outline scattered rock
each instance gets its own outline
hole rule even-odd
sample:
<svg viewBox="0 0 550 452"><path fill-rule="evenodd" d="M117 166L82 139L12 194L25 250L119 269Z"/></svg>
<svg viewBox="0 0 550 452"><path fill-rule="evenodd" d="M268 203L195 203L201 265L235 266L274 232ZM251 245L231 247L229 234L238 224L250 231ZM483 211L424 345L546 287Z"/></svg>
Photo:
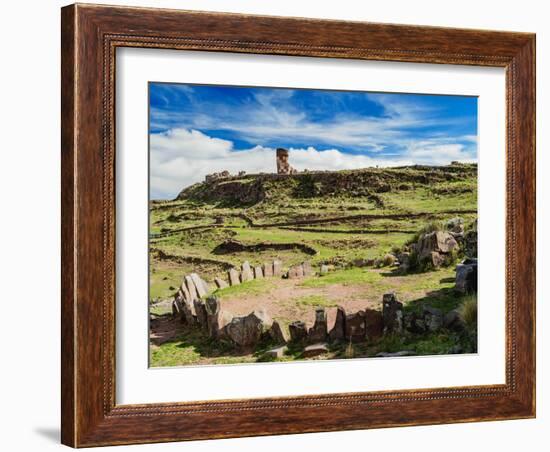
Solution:
<svg viewBox="0 0 550 452"><path fill-rule="evenodd" d="M240 277L241 282L246 282L251 280L254 279L250 265L248 261L245 261L242 265L242 269Z"/></svg>
<svg viewBox="0 0 550 452"><path fill-rule="evenodd" d="M384 266L391 266L395 264L397 260L397 259L393 254L389 253L388 253L386 254L385 254L382 260L383 267Z"/></svg>
<svg viewBox="0 0 550 452"><path fill-rule="evenodd" d="M402 313L403 304L398 301L395 293L391 292L383 295L383 316L384 334L390 334L395 333L400 334L403 330L403 311Z"/></svg>
<svg viewBox="0 0 550 452"><path fill-rule="evenodd" d="M335 323L332 329L330 330L329 335L330 340L335 341L340 341L345 339L346 332L345 329L346 313L344 308L338 305Z"/></svg>
<svg viewBox="0 0 550 452"><path fill-rule="evenodd" d="M425 306L423 309L423 316L425 325L427 330L431 332L435 332L439 330L443 325L443 315L440 309L434 308L430 306Z"/></svg>
<svg viewBox="0 0 550 452"><path fill-rule="evenodd" d="M381 352L375 355L377 357L399 357L412 356L416 356L416 354L414 351L404 350L405 351L400 351L391 353L387 352Z"/></svg>
<svg viewBox="0 0 550 452"><path fill-rule="evenodd" d="M443 265L448 264L452 255L452 251L458 248L458 244L453 235L448 232L442 231L433 231L433 232L422 235L415 245L416 252L421 260L428 261L434 268L438 268Z"/></svg>
<svg viewBox="0 0 550 452"><path fill-rule="evenodd" d="M445 315L443 321L443 325L446 329L457 332L464 331L465 325L460 314L457 310L452 310Z"/></svg>
<svg viewBox="0 0 550 452"><path fill-rule="evenodd" d="M300 342L306 340L307 336L307 329L305 323L302 321L296 321L289 324L289 328L290 338L292 342Z"/></svg>
<svg viewBox="0 0 550 452"><path fill-rule="evenodd" d="M268 326L271 322L270 318L265 311L259 310L261 311L255 311L244 317L234 317L223 329L223 334L236 344L242 347L248 347L253 346L258 343L263 334L267 332Z"/></svg>
<svg viewBox="0 0 550 452"><path fill-rule="evenodd" d="M313 327L309 329L308 336L308 342L312 343L316 343L325 341L327 337L327 316L324 308L317 308L315 312L315 321Z"/></svg>
<svg viewBox="0 0 550 452"><path fill-rule="evenodd" d="M399 271L402 273L406 273L409 271L410 267L410 252L401 252L397 257L397 258L399 262Z"/></svg>
<svg viewBox="0 0 550 452"><path fill-rule="evenodd" d="M214 280L215 283L218 289L223 289L228 287L229 286L227 282L224 280L218 277L217 276Z"/></svg>
<svg viewBox="0 0 550 452"><path fill-rule="evenodd" d="M264 277L263 271L261 266L257 266L253 268L254 272L254 278L256 279L260 279Z"/></svg>
<svg viewBox="0 0 550 452"><path fill-rule="evenodd" d="M371 340L379 338L383 335L383 317L381 312L377 310L369 309L365 309L365 320L366 336L367 340Z"/></svg>
<svg viewBox="0 0 550 452"><path fill-rule="evenodd" d="M403 325L405 330L413 334L422 334L426 332L426 324L423 317L420 315L418 315L414 312L404 315L403 320Z"/></svg>
<svg viewBox="0 0 550 452"><path fill-rule="evenodd" d="M303 357L306 358L314 357L322 355L328 353L328 349L327 344L323 343L318 343L316 344L310 345L306 347L305 348L302 354Z"/></svg>
<svg viewBox="0 0 550 452"><path fill-rule="evenodd" d="M270 350L266 352L265 356L273 359L283 358L285 354L288 349L289 348L285 345L278 347Z"/></svg>
<svg viewBox="0 0 550 452"><path fill-rule="evenodd" d="M269 334L272 340L276 343L282 344L286 344L289 340L288 335L285 330L279 323L277 320L273 321L272 325L269 331Z"/></svg>
<svg viewBox="0 0 550 452"><path fill-rule="evenodd" d="M366 333L365 312L361 310L351 314L347 314L345 320L345 338L352 342L360 342L366 339Z"/></svg>
<svg viewBox="0 0 550 452"><path fill-rule="evenodd" d="M232 268L228 271L228 277L230 285L233 286L240 284L239 273L236 269Z"/></svg>
<svg viewBox="0 0 550 452"><path fill-rule="evenodd" d="M446 228L449 232L457 234L463 234L464 232L464 220L458 216L447 221L446 226Z"/></svg>

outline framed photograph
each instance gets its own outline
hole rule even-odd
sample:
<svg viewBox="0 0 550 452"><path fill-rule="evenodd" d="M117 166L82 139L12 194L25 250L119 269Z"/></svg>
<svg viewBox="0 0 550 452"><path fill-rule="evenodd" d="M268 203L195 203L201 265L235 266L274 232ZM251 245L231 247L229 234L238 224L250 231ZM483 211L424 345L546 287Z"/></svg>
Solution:
<svg viewBox="0 0 550 452"><path fill-rule="evenodd" d="M62 443L77 447L524 418L535 417L535 38L533 34L76 4L62 9Z"/></svg>

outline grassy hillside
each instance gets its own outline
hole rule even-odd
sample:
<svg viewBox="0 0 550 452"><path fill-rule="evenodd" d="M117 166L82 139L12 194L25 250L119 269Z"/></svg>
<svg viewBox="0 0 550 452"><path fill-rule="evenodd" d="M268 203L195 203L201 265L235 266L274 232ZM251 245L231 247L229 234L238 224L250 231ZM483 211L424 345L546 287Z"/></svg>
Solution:
<svg viewBox="0 0 550 452"><path fill-rule="evenodd" d="M183 189L175 200L167 202L151 202L150 217L151 300L163 299L171 296L180 283L181 275L196 270L207 280L246 260L254 265L277 258L282 260L285 267L309 259L316 265L321 263L344 265L359 259L377 258L395 247L400 247L429 221L450 219L459 215L467 222L475 219L477 208L477 164L453 164L441 167L418 166L388 169L371 168L352 171L304 173L283 176L268 174L234 177L196 184ZM246 245L262 245L261 250L218 253L215 247L230 239ZM270 244L294 244L298 242L313 248L318 252L312 257L299 249L273 249Z"/></svg>

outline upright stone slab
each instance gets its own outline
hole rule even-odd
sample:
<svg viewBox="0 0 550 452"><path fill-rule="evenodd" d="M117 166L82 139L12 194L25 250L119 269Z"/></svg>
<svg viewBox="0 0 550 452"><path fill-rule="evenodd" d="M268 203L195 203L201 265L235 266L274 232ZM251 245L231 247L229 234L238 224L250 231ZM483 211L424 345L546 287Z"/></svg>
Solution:
<svg viewBox="0 0 550 452"><path fill-rule="evenodd" d="M366 331L365 312L361 310L355 313L347 314L345 322L345 335L347 340L353 342L360 342L366 340Z"/></svg>
<svg viewBox="0 0 550 452"><path fill-rule="evenodd" d="M257 266L253 268L254 272L254 278L256 279L260 279L264 277L263 271L261 266Z"/></svg>
<svg viewBox="0 0 550 452"><path fill-rule="evenodd" d="M274 260L272 265L273 269L273 276L278 277L282 276L282 262L278 260Z"/></svg>
<svg viewBox="0 0 550 452"><path fill-rule="evenodd" d="M327 316L324 308L317 308L315 312L315 321L313 327L309 329L308 336L308 342L313 343L324 342L327 337Z"/></svg>
<svg viewBox="0 0 550 452"><path fill-rule="evenodd" d="M173 317L183 320L183 313L181 301L182 297L175 297L172 303L172 313Z"/></svg>
<svg viewBox="0 0 550 452"><path fill-rule="evenodd" d="M344 308L338 305L335 323L333 327L329 333L329 337L331 341L340 341L345 339L345 327L346 313Z"/></svg>
<svg viewBox="0 0 550 452"><path fill-rule="evenodd" d="M194 301L194 300L199 298L195 285L191 276L186 274L185 279L185 284L190 295L190 301Z"/></svg>
<svg viewBox="0 0 550 452"><path fill-rule="evenodd" d="M189 326L193 326L197 324L197 319L194 306L194 302L190 299L185 299L184 297L182 304L182 308L183 318L185 319L185 323L189 325Z"/></svg>
<svg viewBox="0 0 550 452"><path fill-rule="evenodd" d="M246 282L251 280L254 279L250 265L248 261L245 261L242 265L241 278L241 282Z"/></svg>
<svg viewBox="0 0 550 452"><path fill-rule="evenodd" d="M230 285L233 286L240 284L239 272L234 268L231 268L228 272L228 277Z"/></svg>
<svg viewBox="0 0 550 452"><path fill-rule="evenodd" d="M383 316L384 334L400 334L403 330L403 313L402 309L403 307L402 303L398 301L395 293L391 292L383 295Z"/></svg>
<svg viewBox="0 0 550 452"><path fill-rule="evenodd" d="M287 272L288 279L296 279L304 277L303 268L301 264L300 265L296 265L289 268L288 273Z"/></svg>
<svg viewBox="0 0 550 452"><path fill-rule="evenodd" d="M369 309L365 309L365 316L366 336L367 340L371 340L380 338L383 334L383 319L382 312L377 310Z"/></svg>
<svg viewBox="0 0 550 452"><path fill-rule="evenodd" d="M273 265L270 263L264 263L262 266L264 276L267 277L272 277L273 275Z"/></svg>
<svg viewBox="0 0 550 452"><path fill-rule="evenodd" d="M301 321L296 321L289 324L289 331L292 342L301 342L307 339L307 329L305 323Z"/></svg>
<svg viewBox="0 0 550 452"><path fill-rule="evenodd" d="M187 300L191 300L191 296L188 289L187 288L185 278L184 278L181 284L179 291L180 292L183 299Z"/></svg>
<svg viewBox="0 0 550 452"><path fill-rule="evenodd" d="M206 296L207 292L207 291L202 280L197 273L192 273L190 274L191 280L192 280L199 298L202 298Z"/></svg>
<svg viewBox="0 0 550 452"><path fill-rule="evenodd" d="M313 275L313 269L310 262L307 261L302 263L302 272L304 277L305 277Z"/></svg>
<svg viewBox="0 0 550 452"><path fill-rule="evenodd" d="M288 335L284 329L280 324L277 320L273 321L272 325L269 331L269 334L274 343L281 344L285 344L287 343L289 339Z"/></svg>
<svg viewBox="0 0 550 452"><path fill-rule="evenodd" d="M329 271L329 266L324 264L320 266L320 274L323 275L327 274Z"/></svg>
<svg viewBox="0 0 550 452"><path fill-rule="evenodd" d="M219 289L223 289L228 287L228 283L224 280L218 277L217 276L214 280L215 283L217 288Z"/></svg>
<svg viewBox="0 0 550 452"><path fill-rule="evenodd" d="M221 304L218 298L214 296L208 296L205 301L205 306L207 317L207 325L209 337L216 338L220 337L220 332L232 319L232 315L228 312L221 309Z"/></svg>
<svg viewBox="0 0 550 452"><path fill-rule="evenodd" d="M201 299L198 299L194 300L194 306L196 314L197 323L198 323L200 327L206 331L208 331L208 323L206 307L204 301L200 300Z"/></svg>

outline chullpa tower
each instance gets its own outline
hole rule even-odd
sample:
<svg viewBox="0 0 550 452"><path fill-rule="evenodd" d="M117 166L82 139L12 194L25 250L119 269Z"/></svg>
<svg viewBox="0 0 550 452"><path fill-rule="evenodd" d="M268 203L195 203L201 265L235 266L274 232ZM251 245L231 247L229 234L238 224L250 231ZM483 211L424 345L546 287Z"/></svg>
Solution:
<svg viewBox="0 0 550 452"><path fill-rule="evenodd" d="M297 171L290 165L288 161L289 155L289 150L282 148L277 148L276 152L277 174L293 174Z"/></svg>

